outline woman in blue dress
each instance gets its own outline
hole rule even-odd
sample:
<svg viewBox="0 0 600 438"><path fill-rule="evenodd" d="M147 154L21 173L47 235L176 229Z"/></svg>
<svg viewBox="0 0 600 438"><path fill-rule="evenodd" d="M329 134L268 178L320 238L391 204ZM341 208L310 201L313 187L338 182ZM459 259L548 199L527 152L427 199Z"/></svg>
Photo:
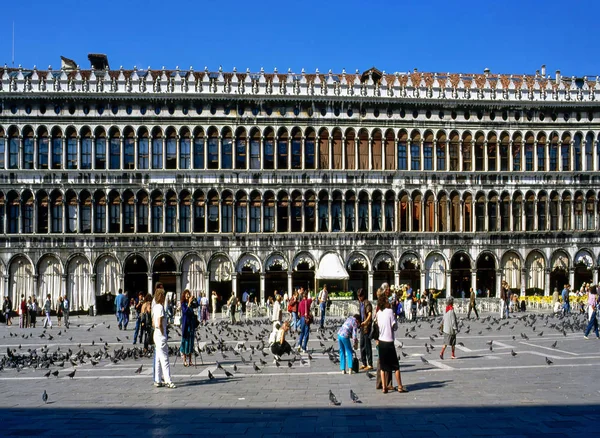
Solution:
<svg viewBox="0 0 600 438"><path fill-rule="evenodd" d="M187 288L182 294L181 301L181 330L182 336L180 349L185 367L192 365L192 353L194 349L194 341L196 325L195 322L196 317L195 317L193 305L193 296Z"/></svg>

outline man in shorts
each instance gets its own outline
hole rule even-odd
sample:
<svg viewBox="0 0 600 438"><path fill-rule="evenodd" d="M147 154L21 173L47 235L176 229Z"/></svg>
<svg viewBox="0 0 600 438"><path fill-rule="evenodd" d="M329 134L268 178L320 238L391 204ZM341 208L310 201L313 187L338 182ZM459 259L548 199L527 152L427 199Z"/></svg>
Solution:
<svg viewBox="0 0 600 438"><path fill-rule="evenodd" d="M451 358L454 359L456 358L455 354L456 336L458 329L458 324L456 315L453 308L453 298L449 297L447 300L447 304L441 328L444 336L444 344L441 350L440 357L443 361L443 357L446 347L450 344L452 352Z"/></svg>

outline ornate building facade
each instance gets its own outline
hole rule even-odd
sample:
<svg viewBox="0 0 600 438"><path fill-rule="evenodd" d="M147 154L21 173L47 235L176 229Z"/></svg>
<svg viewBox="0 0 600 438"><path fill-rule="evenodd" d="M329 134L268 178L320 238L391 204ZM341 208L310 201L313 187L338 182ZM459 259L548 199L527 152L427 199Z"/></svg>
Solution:
<svg viewBox="0 0 600 438"><path fill-rule="evenodd" d="M547 294L569 282L575 286L598 279L600 213L600 83L597 79L536 75L383 73L374 68L362 73L265 73L180 70L82 70L66 66L59 70L2 69L0 84L0 272L0 292L11 297L68 293L75 309L86 309L102 296L122 288L130 293L149 290L158 279L175 293L189 287L193 292L216 290L224 297L248 288L263 299L275 290L304 286L314 290L328 272L344 272L335 288L373 290L384 281L458 294L472 287L498 295L502 279L519 292Z"/></svg>

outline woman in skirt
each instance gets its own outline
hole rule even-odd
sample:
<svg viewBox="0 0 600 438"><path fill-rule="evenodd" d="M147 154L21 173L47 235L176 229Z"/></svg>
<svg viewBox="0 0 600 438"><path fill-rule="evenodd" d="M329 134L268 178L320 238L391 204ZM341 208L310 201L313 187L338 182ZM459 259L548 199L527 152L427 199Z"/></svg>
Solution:
<svg viewBox="0 0 600 438"><path fill-rule="evenodd" d="M180 350L182 356L184 367L191 366L192 364L192 353L194 348L195 326L195 319L194 310L192 306L193 298L189 290L187 289L182 293L181 300L181 330L182 336Z"/></svg>
<svg viewBox="0 0 600 438"><path fill-rule="evenodd" d="M398 358L396 352L394 342L394 332L397 327L394 314L385 295L382 294L378 299L377 307L379 309L376 316L379 332L378 342L377 340L381 372L381 378L382 382L387 382L387 373L394 373L398 384L397 391L402 393L409 392L404 387L401 380ZM384 394L387 393L389 388L385 385L382 390Z"/></svg>

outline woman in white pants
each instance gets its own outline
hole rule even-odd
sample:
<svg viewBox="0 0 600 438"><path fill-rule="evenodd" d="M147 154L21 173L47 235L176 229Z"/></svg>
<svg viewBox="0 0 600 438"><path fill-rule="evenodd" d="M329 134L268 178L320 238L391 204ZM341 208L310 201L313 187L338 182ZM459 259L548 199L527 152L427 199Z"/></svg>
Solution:
<svg viewBox="0 0 600 438"><path fill-rule="evenodd" d="M167 339L167 323L164 306L165 298L165 290L161 288L156 290L155 295L155 301L152 310L152 318L154 330L153 338L155 345L155 362L154 367L155 371L154 382L154 386L158 387L165 386L169 388L173 388L177 387L171 381ZM164 386L162 381L164 378Z"/></svg>

